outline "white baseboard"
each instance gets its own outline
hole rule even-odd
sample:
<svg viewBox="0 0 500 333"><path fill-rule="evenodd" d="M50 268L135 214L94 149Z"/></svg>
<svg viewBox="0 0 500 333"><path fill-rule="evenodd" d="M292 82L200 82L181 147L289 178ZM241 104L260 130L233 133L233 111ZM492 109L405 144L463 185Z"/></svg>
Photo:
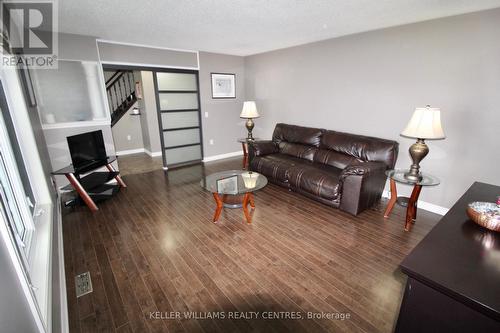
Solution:
<svg viewBox="0 0 500 333"><path fill-rule="evenodd" d="M131 149L129 150L117 151L115 152L116 156L121 156L134 154L143 153L145 152L145 149L143 148L139 148L135 149Z"/></svg>
<svg viewBox="0 0 500 333"><path fill-rule="evenodd" d="M442 216L446 214L449 210L449 209L444 207L427 202L426 201L418 200L417 206L419 208ZM390 191L384 190L382 196L382 197L386 198L390 198Z"/></svg>
<svg viewBox="0 0 500 333"><path fill-rule="evenodd" d="M144 148L139 148L135 149L131 149L129 150L117 151L115 152L116 156L121 156L135 154L141 153L145 153L151 157L155 157L162 156L162 155L161 151L156 152L152 152Z"/></svg>
<svg viewBox="0 0 500 333"><path fill-rule="evenodd" d="M204 157L202 161L205 162L215 161L217 160L229 158L233 157L242 156L243 154L243 152L241 151L238 151L234 152L216 155L205 157Z"/></svg>
<svg viewBox="0 0 500 333"><path fill-rule="evenodd" d="M157 157L162 156L162 152L160 151L156 152L152 152L146 149L144 149L144 152L150 156L151 157Z"/></svg>

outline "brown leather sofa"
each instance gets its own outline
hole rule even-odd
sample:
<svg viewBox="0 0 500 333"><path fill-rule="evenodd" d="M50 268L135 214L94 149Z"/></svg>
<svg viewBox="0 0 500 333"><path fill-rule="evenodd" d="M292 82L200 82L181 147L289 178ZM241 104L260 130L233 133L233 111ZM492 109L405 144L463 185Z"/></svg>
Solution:
<svg viewBox="0 0 500 333"><path fill-rule="evenodd" d="M315 128L304 127L279 123L275 128L271 141L254 141L249 144L249 168L266 176L272 182L288 188L323 203L355 215L370 207L380 199L386 180L385 170L394 168L398 153L398 142L372 137L351 134Z"/></svg>

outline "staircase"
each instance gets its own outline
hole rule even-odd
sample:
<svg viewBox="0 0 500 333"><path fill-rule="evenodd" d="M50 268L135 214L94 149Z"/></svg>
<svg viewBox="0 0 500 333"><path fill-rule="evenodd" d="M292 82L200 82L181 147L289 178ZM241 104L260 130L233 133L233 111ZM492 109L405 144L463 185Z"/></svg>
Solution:
<svg viewBox="0 0 500 333"><path fill-rule="evenodd" d="M135 83L132 71L120 70L114 73L106 82L106 91L109 105L111 112L111 126L113 127L130 108L134 105L137 100L135 89Z"/></svg>

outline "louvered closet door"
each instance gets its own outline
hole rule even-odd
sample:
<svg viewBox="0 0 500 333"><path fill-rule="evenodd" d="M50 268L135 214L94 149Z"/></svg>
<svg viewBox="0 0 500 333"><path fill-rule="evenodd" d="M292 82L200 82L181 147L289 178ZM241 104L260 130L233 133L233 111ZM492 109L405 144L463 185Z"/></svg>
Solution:
<svg viewBox="0 0 500 333"><path fill-rule="evenodd" d="M179 165L183 165L200 162L203 156L198 83L198 71L177 71L173 72L155 72L155 81L157 96L157 103L163 153L164 166L169 167Z"/></svg>

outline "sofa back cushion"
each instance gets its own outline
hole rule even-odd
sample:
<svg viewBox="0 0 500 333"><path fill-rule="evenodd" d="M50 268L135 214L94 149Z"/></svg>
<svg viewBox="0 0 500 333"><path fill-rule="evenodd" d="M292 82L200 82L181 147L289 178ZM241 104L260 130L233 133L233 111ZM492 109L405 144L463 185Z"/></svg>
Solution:
<svg viewBox="0 0 500 333"><path fill-rule="evenodd" d="M342 168L356 161L367 161L384 162L389 169L393 169L397 158L399 144L395 141L378 138L325 130L322 135L318 154L315 155L314 161ZM324 151L333 151L329 153Z"/></svg>
<svg viewBox="0 0 500 333"><path fill-rule="evenodd" d="M277 142L281 153L300 158L312 161L319 145L320 141L320 137L322 133L321 129L312 128L278 123L275 128L273 135L273 141Z"/></svg>
<svg viewBox="0 0 500 333"><path fill-rule="evenodd" d="M312 146L318 147L320 143L320 138L322 133L321 129L305 127L293 125L278 123L275 128L273 135L273 141L280 143L281 141L285 141L291 143L295 143Z"/></svg>
<svg viewBox="0 0 500 333"><path fill-rule="evenodd" d="M311 161L313 161L317 148L313 146L294 143L287 142L282 140L279 144L279 151L284 154L299 158L305 159Z"/></svg>

